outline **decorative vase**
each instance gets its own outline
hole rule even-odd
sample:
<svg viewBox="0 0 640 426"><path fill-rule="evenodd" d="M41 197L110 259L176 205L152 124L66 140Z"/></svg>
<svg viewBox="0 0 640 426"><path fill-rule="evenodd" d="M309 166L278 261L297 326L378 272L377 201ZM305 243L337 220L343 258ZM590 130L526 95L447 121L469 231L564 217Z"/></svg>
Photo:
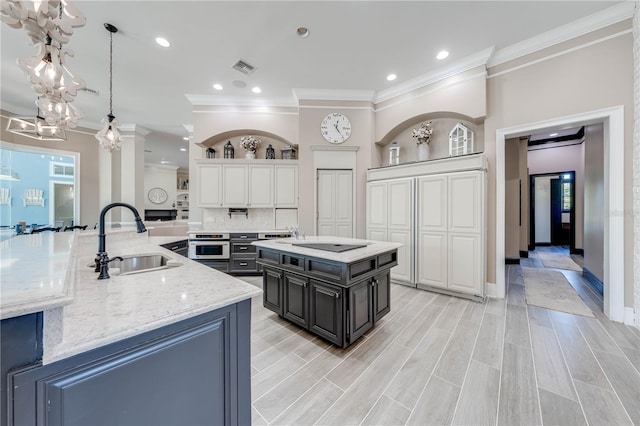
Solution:
<svg viewBox="0 0 640 426"><path fill-rule="evenodd" d="M418 161L424 161L429 160L430 152L430 145L427 143L421 143L417 145L417 153Z"/></svg>
<svg viewBox="0 0 640 426"><path fill-rule="evenodd" d="M255 159L255 151L247 151L245 154L245 158L248 159Z"/></svg>

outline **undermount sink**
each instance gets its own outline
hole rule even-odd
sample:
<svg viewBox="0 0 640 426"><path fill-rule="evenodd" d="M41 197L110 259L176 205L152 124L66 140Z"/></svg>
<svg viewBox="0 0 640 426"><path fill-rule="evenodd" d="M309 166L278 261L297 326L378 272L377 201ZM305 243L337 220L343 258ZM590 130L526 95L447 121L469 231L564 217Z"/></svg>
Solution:
<svg viewBox="0 0 640 426"><path fill-rule="evenodd" d="M299 243L295 242L291 245L307 248L332 252L339 253L359 248L366 247L366 244L351 244L329 243Z"/></svg>
<svg viewBox="0 0 640 426"><path fill-rule="evenodd" d="M171 258L161 254L145 254L143 255L129 255L121 256L124 260L114 260L109 263L109 272L115 275L127 275L139 273L149 272L174 267L182 266L182 263L176 262ZM119 270L119 273L115 270Z"/></svg>

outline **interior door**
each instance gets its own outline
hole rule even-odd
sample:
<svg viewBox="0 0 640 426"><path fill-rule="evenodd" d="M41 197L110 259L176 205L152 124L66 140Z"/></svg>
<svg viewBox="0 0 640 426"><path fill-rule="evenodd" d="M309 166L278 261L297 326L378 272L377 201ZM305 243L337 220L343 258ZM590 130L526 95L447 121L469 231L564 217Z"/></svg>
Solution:
<svg viewBox="0 0 640 426"><path fill-rule="evenodd" d="M318 170L317 183L317 205L318 209L317 220L317 234L323 236L353 237L353 195L352 170Z"/></svg>

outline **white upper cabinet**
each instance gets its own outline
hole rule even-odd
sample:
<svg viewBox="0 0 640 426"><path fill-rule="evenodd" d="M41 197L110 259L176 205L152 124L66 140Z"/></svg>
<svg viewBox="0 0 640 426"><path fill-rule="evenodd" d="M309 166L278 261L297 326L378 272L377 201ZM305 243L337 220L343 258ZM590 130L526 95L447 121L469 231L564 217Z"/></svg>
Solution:
<svg viewBox="0 0 640 426"><path fill-rule="evenodd" d="M298 206L298 165L276 165L274 170L275 174L275 208L294 208Z"/></svg>
<svg viewBox="0 0 640 426"><path fill-rule="evenodd" d="M222 206L222 165L218 164L197 164L197 177L198 181L197 186L198 190L197 207L213 208Z"/></svg>
<svg viewBox="0 0 640 426"><path fill-rule="evenodd" d="M448 230L452 232L466 232L477 233L481 232L481 213L482 175L476 172L461 172L449 177L448 195L449 207L449 219Z"/></svg>
<svg viewBox="0 0 640 426"><path fill-rule="evenodd" d="M248 207L255 208L269 208L274 206L274 188L273 181L274 167L270 165L249 165L248 170L249 175L248 182Z"/></svg>
<svg viewBox="0 0 640 426"><path fill-rule="evenodd" d="M297 208L298 192L298 166L294 164L275 164L270 160L251 160L253 161L208 159L197 161L198 198L196 207L205 208Z"/></svg>
<svg viewBox="0 0 640 426"><path fill-rule="evenodd" d="M412 213L413 183L411 179L401 179L388 182L389 217L388 228L396 230L410 230L412 226Z"/></svg>
<svg viewBox="0 0 640 426"><path fill-rule="evenodd" d="M420 231L434 231L443 232L447 231L447 176L439 175L431 176L418 178L418 197L419 207L417 212L418 218L418 227Z"/></svg>
<svg viewBox="0 0 640 426"><path fill-rule="evenodd" d="M248 195L248 169L247 165L235 164L225 164L223 167L223 207L232 207L241 208L248 207L249 200Z"/></svg>

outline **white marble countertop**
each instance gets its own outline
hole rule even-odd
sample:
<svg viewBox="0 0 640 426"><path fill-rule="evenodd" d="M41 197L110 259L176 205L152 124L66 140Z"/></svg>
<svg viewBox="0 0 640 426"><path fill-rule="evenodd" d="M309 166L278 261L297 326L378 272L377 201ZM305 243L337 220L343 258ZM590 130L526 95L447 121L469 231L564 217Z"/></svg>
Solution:
<svg viewBox="0 0 640 426"><path fill-rule="evenodd" d="M380 254L404 246L398 243L335 237L325 236L308 236L304 239L296 239L290 238L256 241L251 244L261 247L302 255L311 256L344 263L349 263ZM303 243L357 244L366 244L365 247L350 250L340 253L303 247L296 245Z"/></svg>
<svg viewBox="0 0 640 426"><path fill-rule="evenodd" d="M114 272L108 280L97 280L97 274L89 265L94 261L98 236L93 232L69 233L47 233L23 236L2 242L2 283L0 289L0 309L4 318L40 311L44 311L43 334L43 365L155 329L259 295L262 290L245 282L180 256L158 245L175 241L175 237L155 237L128 231L121 231L107 234L107 250L110 256L150 253L160 253L183 265L181 266L137 274L119 276Z"/></svg>

